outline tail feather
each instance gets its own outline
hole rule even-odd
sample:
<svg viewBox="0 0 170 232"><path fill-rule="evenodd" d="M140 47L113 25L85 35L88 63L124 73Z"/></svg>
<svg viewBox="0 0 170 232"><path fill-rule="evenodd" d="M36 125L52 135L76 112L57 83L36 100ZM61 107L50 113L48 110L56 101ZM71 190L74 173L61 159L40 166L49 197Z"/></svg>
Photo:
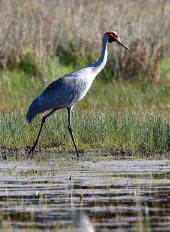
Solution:
<svg viewBox="0 0 170 232"><path fill-rule="evenodd" d="M35 118L37 114L41 112L40 103L39 105L39 100L37 97L32 103L29 108L27 113L26 118L29 123Z"/></svg>

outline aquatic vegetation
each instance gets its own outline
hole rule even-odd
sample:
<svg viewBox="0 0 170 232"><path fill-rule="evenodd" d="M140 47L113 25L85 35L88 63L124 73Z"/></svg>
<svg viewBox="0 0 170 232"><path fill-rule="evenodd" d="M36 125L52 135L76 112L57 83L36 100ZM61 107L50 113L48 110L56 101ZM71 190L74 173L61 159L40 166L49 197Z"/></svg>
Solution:
<svg viewBox="0 0 170 232"><path fill-rule="evenodd" d="M158 114L138 111L136 112L127 110L127 111L119 113L108 111L92 111L84 113L77 112L73 113L73 126L76 140L80 150L87 151L92 150L100 152L101 151L108 152L112 154L131 154L135 155L140 154L165 154L170 152L169 130L170 131L169 113ZM31 125L27 124L25 116L22 112L12 112L6 113L1 113L1 136L0 138L1 148L24 149L32 144L37 133L41 119L39 115ZM65 111L61 111L50 117L47 121L41 136L37 149L49 149L53 148L57 151L74 151L69 135L67 132L67 115Z"/></svg>

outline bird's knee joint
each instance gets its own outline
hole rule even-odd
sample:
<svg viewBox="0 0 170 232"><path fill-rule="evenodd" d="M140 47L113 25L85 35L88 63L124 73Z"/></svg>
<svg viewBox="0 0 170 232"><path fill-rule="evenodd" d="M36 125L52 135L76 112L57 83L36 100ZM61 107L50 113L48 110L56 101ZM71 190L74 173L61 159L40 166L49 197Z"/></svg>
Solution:
<svg viewBox="0 0 170 232"><path fill-rule="evenodd" d="M72 127L70 126L67 127L69 131L72 131Z"/></svg>
<svg viewBox="0 0 170 232"><path fill-rule="evenodd" d="M44 123L46 119L45 115L42 119L42 123Z"/></svg>

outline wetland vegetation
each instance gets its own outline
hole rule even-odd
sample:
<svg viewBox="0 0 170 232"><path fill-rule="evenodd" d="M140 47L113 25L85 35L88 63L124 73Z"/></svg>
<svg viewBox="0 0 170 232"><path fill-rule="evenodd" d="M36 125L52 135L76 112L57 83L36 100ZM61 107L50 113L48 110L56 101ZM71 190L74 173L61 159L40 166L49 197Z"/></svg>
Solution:
<svg viewBox="0 0 170 232"><path fill-rule="evenodd" d="M139 154L143 155L160 154L168 154L170 148L169 133L170 129L169 120L169 114L164 112L164 114L150 112L132 111L134 112L128 111L116 113L109 111L96 110L88 112L75 112L73 118L73 124L75 136L78 142L79 149L84 152L93 151L104 152L113 154L124 154L135 155ZM5 148L17 149L23 151L23 148L30 146L35 140L41 119L39 117L29 126L25 120L25 115L21 112L14 113L8 112L10 113L2 113L1 118L1 131L2 135L0 140L4 147ZM61 112L49 118L46 124L39 143L39 149L44 150L54 149L57 151L63 152L67 151L69 152L74 151L70 137L66 127L67 125L67 116L66 112Z"/></svg>
<svg viewBox="0 0 170 232"><path fill-rule="evenodd" d="M128 2L137 14L130 10L126 11L127 7L123 0L113 2L108 0L108 4L102 4L96 8L97 1L86 4L86 1L70 1L66 8L63 1L27 1L15 0L11 2L2 1L0 13L1 24L0 51L1 56L0 63L0 83L1 97L0 116L1 150L10 149L22 149L31 145L40 125L41 116L36 119L31 126L26 124L25 117L27 108L35 97L49 84L54 80L76 69L95 61L100 56L102 34L109 29L118 31L122 39L130 47L132 52L128 53L116 45L109 47L109 55L107 65L94 82L87 96L75 106L73 121L76 139L82 151L92 150L109 152L119 149L133 154L164 153L169 153L170 147L169 137L170 85L169 33L169 3L163 1L154 8L152 4L158 3L148 0L148 8L140 0L137 4L132 1ZM54 148L58 151L72 151L73 147L66 131L67 124L64 112L58 112L47 121L38 149ZM112 5L114 10L113 16L106 5ZM94 27L90 23L93 17ZM124 11L126 19L121 16ZM141 13L141 6L144 11ZM98 9L95 14L95 8Z"/></svg>
<svg viewBox="0 0 170 232"><path fill-rule="evenodd" d="M75 0L40 0L15 0L11 1L0 1L0 152L0 231L18 231L79 231L74 228L89 224L87 231L103 232L108 231L129 231L134 232L169 231L170 225L169 209L170 181L170 165L169 161L170 145L170 21L169 13L170 9L169 1L150 0L144 1L140 0L136 1L114 0L99 1ZM43 91L46 86L56 79L79 68L87 65L97 60L101 51L101 36L108 30L116 30L126 45L132 50L130 54L116 45L109 45L107 66L96 78L90 90L84 99L77 103L73 110L73 127L76 141L81 152L81 161L76 161L73 146L67 128L67 112L61 110L57 112L48 119L43 129L37 149L36 155L33 160L26 159L25 153L28 147L32 145L39 129L42 115L38 115L30 125L26 121L27 110L33 99Z"/></svg>

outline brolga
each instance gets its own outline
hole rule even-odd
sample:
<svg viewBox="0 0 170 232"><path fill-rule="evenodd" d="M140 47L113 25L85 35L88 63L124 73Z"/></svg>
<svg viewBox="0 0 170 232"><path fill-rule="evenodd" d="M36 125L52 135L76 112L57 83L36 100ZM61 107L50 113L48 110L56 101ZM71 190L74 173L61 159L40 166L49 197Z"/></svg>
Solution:
<svg viewBox="0 0 170 232"><path fill-rule="evenodd" d="M29 123L35 118L37 114L50 110L42 119L41 125L35 142L27 154L32 154L32 158L40 136L43 126L47 118L51 115L56 111L60 109L66 108L68 113L68 130L70 134L78 159L79 157L79 151L75 141L73 131L71 125L71 112L74 105L84 97L91 86L94 80L97 75L104 67L107 61L107 43L115 42L122 46L126 49L130 51L129 48L122 43L118 35L115 31L108 31L103 35L102 42L102 49L100 58L94 63L66 75L58 79L53 82L33 101L28 110L27 119Z"/></svg>

